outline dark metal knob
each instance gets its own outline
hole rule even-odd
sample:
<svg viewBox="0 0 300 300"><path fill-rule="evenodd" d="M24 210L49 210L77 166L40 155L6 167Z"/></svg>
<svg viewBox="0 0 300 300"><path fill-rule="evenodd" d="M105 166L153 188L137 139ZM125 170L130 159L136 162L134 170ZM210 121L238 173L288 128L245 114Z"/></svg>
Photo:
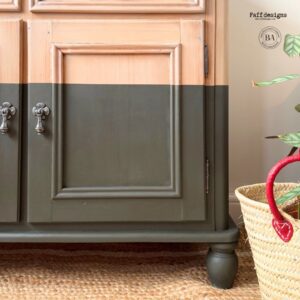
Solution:
<svg viewBox="0 0 300 300"><path fill-rule="evenodd" d="M1 134L6 134L9 130L7 121L11 119L11 117L15 115L16 111L16 109L12 104L8 102L4 102L0 107L0 113L2 117L2 122L0 126L0 130Z"/></svg>
<svg viewBox="0 0 300 300"><path fill-rule="evenodd" d="M50 114L50 110L48 106L46 104L42 103L37 103L36 106L33 107L32 111L33 115L37 118L37 124L35 128L35 130L39 136L40 135L43 134L45 131L42 120L45 120L48 115Z"/></svg>

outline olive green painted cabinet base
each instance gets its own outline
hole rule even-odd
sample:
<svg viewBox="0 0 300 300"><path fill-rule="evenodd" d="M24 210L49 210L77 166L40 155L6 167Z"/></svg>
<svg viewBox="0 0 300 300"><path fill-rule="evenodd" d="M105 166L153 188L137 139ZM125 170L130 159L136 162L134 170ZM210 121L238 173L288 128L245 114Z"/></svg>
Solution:
<svg viewBox="0 0 300 300"><path fill-rule="evenodd" d="M210 245L206 263L209 277L213 285L222 288L231 288L237 269L237 260L234 250L240 233L228 214L228 155L227 134L228 87L180 86L126 86L25 84L21 85L1 85L0 94L10 99L18 111L8 124L11 130L8 135L0 135L2 144L8 137L10 142L0 148L4 160L0 161L0 182L8 182L0 191L1 215L0 242L37 242L82 243L119 242L206 243ZM37 102L42 99L50 114L41 120L41 125L44 129L43 134L37 134ZM10 159L15 163L7 164Z"/></svg>

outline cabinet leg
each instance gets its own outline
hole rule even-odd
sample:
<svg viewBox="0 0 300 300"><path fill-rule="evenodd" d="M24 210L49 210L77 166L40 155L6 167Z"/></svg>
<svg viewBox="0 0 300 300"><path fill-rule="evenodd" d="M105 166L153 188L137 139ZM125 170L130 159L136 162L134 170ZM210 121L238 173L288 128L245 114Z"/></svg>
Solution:
<svg viewBox="0 0 300 300"><path fill-rule="evenodd" d="M238 260L235 251L236 244L215 244L211 245L207 255L206 263L209 280L211 281L212 285L218 288L224 289L228 289L232 287L237 272L238 266Z"/></svg>

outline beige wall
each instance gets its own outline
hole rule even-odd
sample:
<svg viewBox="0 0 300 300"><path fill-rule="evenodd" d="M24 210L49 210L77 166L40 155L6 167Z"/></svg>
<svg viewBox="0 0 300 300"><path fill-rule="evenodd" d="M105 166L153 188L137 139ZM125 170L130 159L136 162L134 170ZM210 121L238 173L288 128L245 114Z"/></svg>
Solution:
<svg viewBox="0 0 300 300"><path fill-rule="evenodd" d="M278 159L287 154L290 148L277 140L264 140L265 136L300 130L300 114L294 111L293 107L300 102L300 80L266 88L252 88L251 80L264 80L271 79L282 74L300 73L300 58L289 58L283 51L284 36L288 33L300 33L300 0L229 0L229 67L230 101L230 170L231 212L237 217L239 213L232 193L237 186L265 181L268 170ZM275 49L266 49L261 46L258 39L259 32L266 26L273 26L279 29L282 35L282 43ZM279 20L266 21L250 19L249 13L258 11L287 13L287 17ZM300 164L288 169L281 177L282 180L289 180L298 181L300 177Z"/></svg>

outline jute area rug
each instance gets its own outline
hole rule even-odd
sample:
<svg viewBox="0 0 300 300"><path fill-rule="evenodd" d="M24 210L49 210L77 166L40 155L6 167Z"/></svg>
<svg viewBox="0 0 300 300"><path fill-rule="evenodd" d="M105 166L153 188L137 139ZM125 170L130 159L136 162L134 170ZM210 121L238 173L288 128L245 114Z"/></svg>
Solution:
<svg viewBox="0 0 300 300"><path fill-rule="evenodd" d="M239 259L239 272L233 289L224 291L211 287L208 281L205 266L205 256L207 247L197 245L181 244L109 244L85 245L48 244L44 245L36 244L1 244L0 249L0 299L27 299L32 300L41 299L112 299L116 300L131 299L173 299L204 299L208 300L227 299L248 300L260 299L257 281L250 252L248 247L239 247L238 253Z"/></svg>

